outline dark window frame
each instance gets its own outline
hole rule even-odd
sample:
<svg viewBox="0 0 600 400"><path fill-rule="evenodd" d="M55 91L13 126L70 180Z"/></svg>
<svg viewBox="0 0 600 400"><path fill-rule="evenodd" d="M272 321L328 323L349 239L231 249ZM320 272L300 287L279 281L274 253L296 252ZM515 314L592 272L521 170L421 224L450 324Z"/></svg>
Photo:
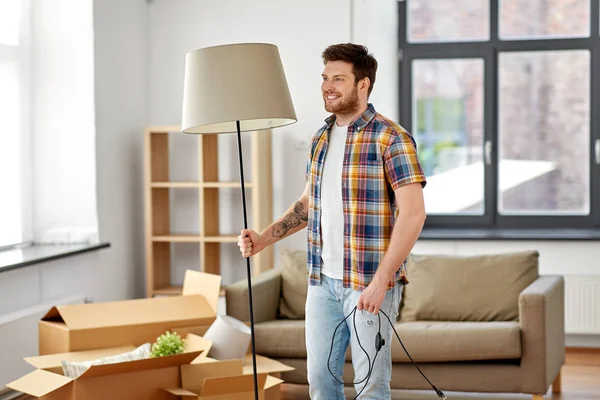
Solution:
<svg viewBox="0 0 600 400"><path fill-rule="evenodd" d="M586 38L560 38L499 40L499 0L489 0L490 27L489 40L483 41L447 42L424 42L412 43L407 40L409 26L407 4L409 0L398 2L399 27L398 31L399 61L399 112L401 124L408 130L412 131L412 61L424 59L443 59L478 58L484 60L484 144L489 141L492 149L489 164L484 162L484 213L480 215L450 215L432 214L428 215L424 229L447 228L458 229L463 228L506 229L519 230L532 229L552 230L556 229L587 230L600 228L600 160L596 160L597 156L595 147L600 145L600 0L590 0L590 36ZM499 53L510 52L556 51L558 50L586 50L590 52L590 152L589 156L590 182L589 194L590 204L590 214L585 216L569 215L535 215L531 214L511 215L502 215L497 211L498 196L497 192L498 174L497 166L499 141L498 122L498 89Z"/></svg>

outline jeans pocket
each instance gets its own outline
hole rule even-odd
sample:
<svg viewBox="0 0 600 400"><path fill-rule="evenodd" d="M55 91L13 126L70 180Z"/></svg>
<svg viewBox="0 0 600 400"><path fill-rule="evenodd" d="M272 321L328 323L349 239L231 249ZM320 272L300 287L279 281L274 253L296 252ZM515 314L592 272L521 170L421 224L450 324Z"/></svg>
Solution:
<svg viewBox="0 0 600 400"><path fill-rule="evenodd" d="M403 283L397 282L394 289L394 297L393 312L395 313L394 318L396 318L399 313L399 309L403 291L404 287Z"/></svg>

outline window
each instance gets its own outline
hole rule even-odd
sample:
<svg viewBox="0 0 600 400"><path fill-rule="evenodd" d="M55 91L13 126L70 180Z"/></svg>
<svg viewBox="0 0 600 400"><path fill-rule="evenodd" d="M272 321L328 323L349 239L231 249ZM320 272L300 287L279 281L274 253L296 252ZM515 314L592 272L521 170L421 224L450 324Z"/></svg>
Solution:
<svg viewBox="0 0 600 400"><path fill-rule="evenodd" d="M482 151L483 143L483 59L453 59L435 60L415 60L412 73L414 122L412 127L418 146L419 157L430 184L428 189L439 192L426 197L426 208L429 212L441 214L453 213L483 214L482 200L484 195ZM454 179L455 171L463 171L468 166L471 179ZM449 198L443 193L449 190L460 191L464 196Z"/></svg>
<svg viewBox="0 0 600 400"><path fill-rule="evenodd" d="M590 52L586 50L571 50L567 51L547 51L502 53L499 58L498 147L499 167L498 213L518 215L522 213L588 215L590 210Z"/></svg>
<svg viewBox="0 0 600 400"><path fill-rule="evenodd" d="M411 42L430 42L487 40L489 36L489 7L488 0L454 0L450 1L430 0L409 0L408 4L410 17L405 26L409 27L409 37ZM452 14L454 18L448 17ZM462 11L457 14L457 10Z"/></svg>
<svg viewBox="0 0 600 400"><path fill-rule="evenodd" d="M499 9L499 35L501 39L537 39L566 37L571 38L579 37L584 38L590 36L590 0L578 0L574 1L564 0L500 0Z"/></svg>
<svg viewBox="0 0 600 400"><path fill-rule="evenodd" d="M400 88L400 112L402 125L412 132L418 145L418 153L429 182L424 193L428 215L426 227L478 227L524 229L586 229L600 227L600 84L600 2L595 0L464 0L452 2L429 0L408 0L399 3L399 34L401 83Z"/></svg>
<svg viewBox="0 0 600 400"><path fill-rule="evenodd" d="M29 152L27 148L29 135L27 118L28 106L28 75L27 14L27 4L22 0L0 1L0 168L0 180L2 187L0 198L0 248L30 240L31 231L28 220L30 221L28 164Z"/></svg>

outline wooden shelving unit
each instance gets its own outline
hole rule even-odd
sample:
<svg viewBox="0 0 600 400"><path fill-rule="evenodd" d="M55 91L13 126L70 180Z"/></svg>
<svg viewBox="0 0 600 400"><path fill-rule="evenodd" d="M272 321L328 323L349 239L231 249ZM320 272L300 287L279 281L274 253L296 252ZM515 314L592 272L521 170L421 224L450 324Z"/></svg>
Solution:
<svg viewBox="0 0 600 400"><path fill-rule="evenodd" d="M185 135L178 126L156 126L145 129L145 160L146 292L147 298L159 295L176 295L181 293L182 288L171 283L171 264L172 244L177 243L198 243L200 258L198 268L202 272L221 274L221 248L224 243L236 247L238 233L219 232L219 190L224 189L239 190L241 195L240 181L219 181L219 150L218 135L194 135L197 146L197 165L190 165L189 169L196 168L198 173L198 181L173 181L170 176L169 135ZM272 220L271 131L263 131L242 134L251 136L251 154L244 153L244 159L251 157L251 178L245 170L245 184L250 228L260 231L266 228ZM187 234L173 233L170 218L170 197L171 191L194 189L198 191L198 217L199 225L196 232L191 232ZM268 248L252 258L252 268L255 275L273 267L273 249ZM243 215L241 210L231 210L243 222ZM237 147L231 151L237 156ZM240 257L240 266L246 262Z"/></svg>

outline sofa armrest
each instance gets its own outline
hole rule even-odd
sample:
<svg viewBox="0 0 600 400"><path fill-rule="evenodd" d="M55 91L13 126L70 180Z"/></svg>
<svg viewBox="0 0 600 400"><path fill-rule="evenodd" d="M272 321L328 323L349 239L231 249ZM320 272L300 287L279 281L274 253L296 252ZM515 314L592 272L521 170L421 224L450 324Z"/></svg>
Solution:
<svg viewBox="0 0 600 400"><path fill-rule="evenodd" d="M524 372L522 383L524 393L545 393L558 374L565 361L565 330L564 307L564 280L563 276L546 275L541 276L524 290L519 296L519 316L522 335L522 355L521 366Z"/></svg>
<svg viewBox="0 0 600 400"><path fill-rule="evenodd" d="M252 289L254 320L255 323L268 321L276 319L281 293L281 272L276 269L270 269L252 278ZM243 321L250 321L248 286L246 278L230 285L225 288L226 298L226 314Z"/></svg>

